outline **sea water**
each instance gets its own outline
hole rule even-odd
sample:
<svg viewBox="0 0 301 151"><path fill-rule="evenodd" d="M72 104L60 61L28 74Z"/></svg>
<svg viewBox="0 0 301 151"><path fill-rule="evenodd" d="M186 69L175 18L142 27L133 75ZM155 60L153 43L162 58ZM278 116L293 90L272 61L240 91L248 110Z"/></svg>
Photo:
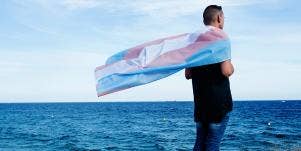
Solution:
<svg viewBox="0 0 301 151"><path fill-rule="evenodd" d="M102 102L92 103L12 103L0 104L0 150L8 151L13 150L36 150L40 151L49 150L118 150L192 150L195 139L195 124L193 120L193 102L177 102L119 102L106 103ZM265 150L301 150L301 101L234 101L234 106L233 110L230 114L230 119L223 139L221 145L221 150L244 150L242 151Z"/></svg>

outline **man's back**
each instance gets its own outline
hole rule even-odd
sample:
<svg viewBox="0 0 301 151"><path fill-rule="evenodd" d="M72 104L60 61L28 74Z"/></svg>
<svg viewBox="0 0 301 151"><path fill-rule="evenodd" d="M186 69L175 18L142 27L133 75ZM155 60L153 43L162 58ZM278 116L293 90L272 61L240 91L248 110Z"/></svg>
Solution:
<svg viewBox="0 0 301 151"><path fill-rule="evenodd" d="M214 122L218 123L228 112L232 110L232 99L230 87L229 78L222 74L221 65L220 63L219 63L198 67L191 68L192 81L195 107L194 108L194 120L197 122Z"/></svg>
<svg viewBox="0 0 301 151"><path fill-rule="evenodd" d="M192 79L194 98L194 114L196 125L196 137L195 144L193 149L194 151L211 150L219 150L220 143L224 134L227 124L229 120L229 114L226 114L231 111L233 107L231 92L230 88L229 77L233 74L234 70L233 66L230 59L219 63L197 67L190 68L185 70L185 75L186 79ZM204 25L212 27L217 29L223 30L224 24L224 14L221 6L211 5L206 7L203 13L203 21Z"/></svg>

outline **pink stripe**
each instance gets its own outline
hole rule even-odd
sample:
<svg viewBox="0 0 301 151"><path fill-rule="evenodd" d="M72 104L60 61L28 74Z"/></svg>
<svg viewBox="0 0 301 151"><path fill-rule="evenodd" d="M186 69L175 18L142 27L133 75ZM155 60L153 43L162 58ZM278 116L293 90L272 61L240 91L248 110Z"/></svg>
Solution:
<svg viewBox="0 0 301 151"><path fill-rule="evenodd" d="M227 35L222 29L210 26L209 27L209 31L211 31L213 36L214 34L215 36L220 38L223 39L228 39L228 36Z"/></svg>
<svg viewBox="0 0 301 151"><path fill-rule="evenodd" d="M104 65L96 67L95 72L98 70L102 70L104 68L108 66L109 65Z"/></svg>
<svg viewBox="0 0 301 151"><path fill-rule="evenodd" d="M111 64L107 64L100 66L96 67L95 72L99 70L101 70L107 67L115 64L119 62L118 61L116 62L115 62Z"/></svg>
<svg viewBox="0 0 301 151"><path fill-rule="evenodd" d="M211 44L219 40L222 40L227 38L222 35L219 35L217 36L214 31L209 31L205 33L200 35L195 42L191 44L186 47L174 50L170 52L168 52L162 55L155 60L150 63L146 66L147 68L151 67L155 67L165 65L163 66L181 63L183 62L189 57L197 51L204 48L210 44Z"/></svg>
<svg viewBox="0 0 301 151"><path fill-rule="evenodd" d="M142 49L147 46L161 43L162 42L165 40L169 40L178 38L184 36L185 36L189 33L185 33L185 34L178 35L160 39L149 42L147 42L143 44L137 46L129 49L127 53L124 57L124 60L126 60L138 57ZM111 64L107 64L105 65L104 65L96 67L95 71L99 70L103 70L102 69L107 67L108 66L113 65Z"/></svg>
<svg viewBox="0 0 301 151"><path fill-rule="evenodd" d="M166 40L169 40L174 39L188 35L188 33L186 33L184 34L178 35L165 38L160 39L145 43L141 45L135 46L137 47L130 48L128 53L126 54L124 58L125 60L134 58L138 57L140 53L143 49L145 47L150 46L148 45L153 45L158 44Z"/></svg>

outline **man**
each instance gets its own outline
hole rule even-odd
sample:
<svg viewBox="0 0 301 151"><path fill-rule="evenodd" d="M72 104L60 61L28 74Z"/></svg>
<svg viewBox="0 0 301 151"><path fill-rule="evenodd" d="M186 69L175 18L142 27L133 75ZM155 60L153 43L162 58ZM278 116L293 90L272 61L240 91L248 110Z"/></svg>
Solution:
<svg viewBox="0 0 301 151"><path fill-rule="evenodd" d="M190 68L185 70L185 75L186 79L192 79L193 90L194 98L194 120L196 123L196 131L197 135L194 147L194 150L207 150L212 151L219 150L220 143L227 125L229 118L229 112L232 111L232 99L229 80L229 76L233 75L234 69L230 59L220 63ZM216 28L223 29L224 25L224 15L221 6L214 5L210 5L204 10L203 15L203 20L204 24L210 28Z"/></svg>

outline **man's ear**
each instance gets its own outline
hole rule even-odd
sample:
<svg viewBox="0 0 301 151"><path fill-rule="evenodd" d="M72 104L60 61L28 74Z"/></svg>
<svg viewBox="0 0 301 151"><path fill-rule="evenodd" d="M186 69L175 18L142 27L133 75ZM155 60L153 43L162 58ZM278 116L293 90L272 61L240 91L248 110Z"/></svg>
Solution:
<svg viewBox="0 0 301 151"><path fill-rule="evenodd" d="M218 14L217 17L217 22L220 23L221 23L221 14Z"/></svg>

